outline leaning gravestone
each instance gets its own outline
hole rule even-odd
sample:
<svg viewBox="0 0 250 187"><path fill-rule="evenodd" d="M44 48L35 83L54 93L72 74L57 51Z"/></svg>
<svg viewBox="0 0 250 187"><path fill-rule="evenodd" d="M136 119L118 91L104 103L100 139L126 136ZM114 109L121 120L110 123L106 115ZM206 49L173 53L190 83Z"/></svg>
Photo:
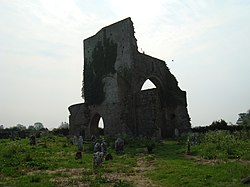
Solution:
<svg viewBox="0 0 250 187"><path fill-rule="evenodd" d="M78 151L81 151L79 152L83 151L83 140L82 136L80 136L78 142Z"/></svg>
<svg viewBox="0 0 250 187"><path fill-rule="evenodd" d="M115 142L115 147L116 153L118 153L119 154L124 152L124 142L121 138L117 138L117 140Z"/></svg>

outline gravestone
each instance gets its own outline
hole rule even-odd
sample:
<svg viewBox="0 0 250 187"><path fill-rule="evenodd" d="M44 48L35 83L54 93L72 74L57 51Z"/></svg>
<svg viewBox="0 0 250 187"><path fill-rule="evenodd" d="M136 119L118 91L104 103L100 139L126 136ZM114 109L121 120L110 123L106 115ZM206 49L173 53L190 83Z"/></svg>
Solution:
<svg viewBox="0 0 250 187"><path fill-rule="evenodd" d="M178 138L180 134L178 129L176 128L175 127L174 133L176 138Z"/></svg>
<svg viewBox="0 0 250 187"><path fill-rule="evenodd" d="M77 160L82 158L82 153L83 152L79 151L77 153L76 151L75 159Z"/></svg>
<svg viewBox="0 0 250 187"><path fill-rule="evenodd" d="M124 142L121 138L117 138L117 140L115 142L115 147L116 153L118 153L119 154L124 152Z"/></svg>
<svg viewBox="0 0 250 187"><path fill-rule="evenodd" d="M78 142L78 151L81 151L79 152L83 151L83 140L82 136L80 136Z"/></svg>
<svg viewBox="0 0 250 187"><path fill-rule="evenodd" d="M101 152L105 153L103 154L106 155L107 151L107 144L104 140L101 144Z"/></svg>
<svg viewBox="0 0 250 187"><path fill-rule="evenodd" d="M187 155L190 155L191 154L190 149L190 145L191 147L189 138L188 136L187 143Z"/></svg>
<svg viewBox="0 0 250 187"><path fill-rule="evenodd" d="M113 158L111 154L112 153L108 153L105 157L105 159L106 161L114 159Z"/></svg>
<svg viewBox="0 0 250 187"><path fill-rule="evenodd" d="M101 147L100 143L97 142L94 146L94 153L99 152L101 152Z"/></svg>
<svg viewBox="0 0 250 187"><path fill-rule="evenodd" d="M76 145L78 144L78 141L77 136L74 136L73 139L73 144Z"/></svg>
<svg viewBox="0 0 250 187"><path fill-rule="evenodd" d="M93 156L93 165L94 167L98 166L102 166L101 165L103 161L103 152L95 152Z"/></svg>

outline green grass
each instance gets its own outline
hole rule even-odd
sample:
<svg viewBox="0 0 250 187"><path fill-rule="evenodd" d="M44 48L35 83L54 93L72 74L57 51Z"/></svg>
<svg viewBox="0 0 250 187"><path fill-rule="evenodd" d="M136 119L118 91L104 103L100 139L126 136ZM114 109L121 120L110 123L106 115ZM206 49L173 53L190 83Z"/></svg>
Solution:
<svg viewBox="0 0 250 187"><path fill-rule="evenodd" d="M231 133L227 131L212 131L203 135L199 135L198 138L198 142L201 142L194 146L193 147L193 153L199 155L200 155L208 159L239 159L250 160L250 133L246 131L242 131Z"/></svg>
<svg viewBox="0 0 250 187"><path fill-rule="evenodd" d="M250 166L249 162L240 162L235 160L229 161L215 162L210 162L206 160L200 159L196 160L189 156L185 156L185 149L182 145L172 142L166 141L154 151L159 153L156 156L156 160L158 167L154 170L146 174L146 176L164 186L245 186L239 181L243 178L250 175Z"/></svg>
<svg viewBox="0 0 250 187"><path fill-rule="evenodd" d="M245 186L241 183L241 179L250 175L249 149L250 145L249 140L244 133L239 136L246 137L244 141L236 135L233 136L237 142L241 141L240 144L231 143L232 137L223 140L229 142L230 152L239 154L241 159L237 158L225 157L225 155L230 156L227 151L228 147L218 146L216 140L225 134L221 133L219 134L207 135L212 137L208 140L203 137L199 144L191 146L191 156L186 156L186 151L187 147L185 141L167 140L160 142L156 142L153 154L149 155L144 151L145 146L151 142L140 138L136 139L125 139L125 153L121 155L116 155L111 145L108 150L113 155L113 160L104 162L101 168L93 168L92 163L92 151L93 146L90 144L84 144L84 151L82 160L75 160L76 145L72 145L67 138L49 135L39 138L36 146L29 146L29 139L18 140L14 141L10 140L0 140L0 186L77 186L81 184L86 184L90 186L122 186L126 187L135 185L138 179L138 175L144 179L146 184L150 180L156 184L164 186ZM209 151L208 144L216 148L210 149L214 157L207 157L204 150ZM222 139L219 143L222 144Z"/></svg>

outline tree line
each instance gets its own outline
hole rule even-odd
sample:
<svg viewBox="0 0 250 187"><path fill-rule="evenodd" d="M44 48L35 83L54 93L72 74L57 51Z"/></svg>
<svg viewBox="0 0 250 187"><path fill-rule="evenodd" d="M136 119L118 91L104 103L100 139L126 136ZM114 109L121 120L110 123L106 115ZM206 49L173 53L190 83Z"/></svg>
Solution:
<svg viewBox="0 0 250 187"><path fill-rule="evenodd" d="M236 123L236 125L229 124L224 120L223 119L212 122L212 124L208 126L204 126L194 127L192 128L192 132L197 132L204 133L209 131L222 130L227 130L231 132L239 131L244 130L250 130L250 110L246 111L248 112L237 114L239 115L238 119Z"/></svg>
<svg viewBox="0 0 250 187"><path fill-rule="evenodd" d="M12 127L6 128L5 129L3 125L0 125L0 139L4 139L8 138L15 139L20 138L24 138L28 137L32 135L40 136L41 133L51 133L59 135L63 135L65 136L69 135L69 124L66 122L62 122L60 126L57 128L52 129L54 130L50 130L44 126L41 122L37 122L33 124L35 125L31 125L27 127L21 124L18 124Z"/></svg>

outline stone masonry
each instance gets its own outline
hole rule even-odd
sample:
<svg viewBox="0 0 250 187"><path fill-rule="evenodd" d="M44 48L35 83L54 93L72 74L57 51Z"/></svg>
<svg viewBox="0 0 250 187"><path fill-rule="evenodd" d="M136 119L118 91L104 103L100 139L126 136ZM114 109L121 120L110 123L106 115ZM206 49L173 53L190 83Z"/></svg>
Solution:
<svg viewBox="0 0 250 187"><path fill-rule="evenodd" d="M134 35L134 28L130 17L103 28L93 36L84 40L84 65L82 95L85 102L73 105L69 107L70 114L69 118L70 130L71 135L82 136L89 139L92 135L99 136L101 131L97 126L101 116L104 122L104 127L103 131L104 135L113 136L120 134L127 134L133 136L161 137L162 138L174 136L174 130L178 129L180 133L186 132L191 128L190 119L187 111L186 92L181 90L175 77L170 72L165 62L156 58L147 55L143 53L138 52L136 39ZM142 86L147 79L154 83L157 88L141 91Z"/></svg>

